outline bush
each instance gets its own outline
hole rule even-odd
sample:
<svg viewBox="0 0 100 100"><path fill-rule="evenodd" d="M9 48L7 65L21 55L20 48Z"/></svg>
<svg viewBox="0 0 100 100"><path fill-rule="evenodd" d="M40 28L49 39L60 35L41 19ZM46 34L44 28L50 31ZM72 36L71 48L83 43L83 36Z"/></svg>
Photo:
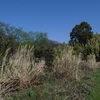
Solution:
<svg viewBox="0 0 100 100"><path fill-rule="evenodd" d="M95 34L94 36L95 37L88 41L88 42L84 47L84 49L82 53L84 57L84 59L87 59L87 56L93 54L95 54L96 58L96 61L100 61L100 35L99 34Z"/></svg>

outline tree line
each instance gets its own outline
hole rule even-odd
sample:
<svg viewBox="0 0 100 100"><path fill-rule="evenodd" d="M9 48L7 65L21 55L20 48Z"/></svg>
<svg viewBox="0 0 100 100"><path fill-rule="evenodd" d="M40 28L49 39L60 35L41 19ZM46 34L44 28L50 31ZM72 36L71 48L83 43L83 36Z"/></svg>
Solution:
<svg viewBox="0 0 100 100"><path fill-rule="evenodd" d="M47 60L47 65L49 64L50 66L53 61L54 52L54 48L58 47L59 45L62 46L64 45L69 46L67 45L72 46L75 52L74 54L77 55L81 53L82 55L82 59L85 60L86 60L88 55L93 54L95 54L97 61L100 61L100 34L96 33L96 34L92 31L92 27L86 22L84 21L79 24L75 25L75 26L70 33L70 39L68 43L69 44L60 43L56 41L50 40L47 35L47 33L43 32L35 32L31 31L27 32L25 31L21 28L17 28L13 26L9 25L11 24L6 24L2 22L0 22L0 60L3 57L7 49L10 48L10 52L11 54L15 53L19 46L29 45L30 46L34 46L35 52L34 56L41 59L41 58L45 58L46 62Z"/></svg>

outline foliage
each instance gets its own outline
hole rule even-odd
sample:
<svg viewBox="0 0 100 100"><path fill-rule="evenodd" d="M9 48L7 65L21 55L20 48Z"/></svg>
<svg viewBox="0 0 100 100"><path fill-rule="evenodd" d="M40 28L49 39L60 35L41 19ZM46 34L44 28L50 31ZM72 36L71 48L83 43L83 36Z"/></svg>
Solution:
<svg viewBox="0 0 100 100"><path fill-rule="evenodd" d="M90 39L84 47L83 54L84 58L86 59L88 55L93 54L95 54L97 62L98 61L100 61L100 34L95 34L92 39Z"/></svg>
<svg viewBox="0 0 100 100"><path fill-rule="evenodd" d="M82 58L83 60L87 60L88 58L87 59L88 55L95 55L97 61L100 61L100 34L96 33L97 34L94 34L92 38L90 40L89 39L85 45L79 43L75 43L75 41L73 45L74 53L75 55L79 55L81 52Z"/></svg>
<svg viewBox="0 0 100 100"><path fill-rule="evenodd" d="M44 59L45 60L46 70L47 68L50 72L52 70L54 58L54 52L55 54L53 47L52 49L49 48L45 49L35 49L34 52L34 56L37 62L38 60L38 62L42 60L40 59Z"/></svg>
<svg viewBox="0 0 100 100"><path fill-rule="evenodd" d="M82 54L84 49L84 45L78 44L80 43L75 43L73 46L75 56L76 55Z"/></svg>
<svg viewBox="0 0 100 100"><path fill-rule="evenodd" d="M43 52L44 49L48 49L51 48L52 45L49 40L46 33L40 32L31 32L33 31L27 32L23 31L23 29L21 28L16 28L7 24L0 22L0 59L2 59L4 55L6 50L9 48L10 48L11 52L10 54L15 53L17 50L19 46L23 46L27 45L32 47L34 44L34 48L37 49L38 49L39 53L41 50L44 55L45 53L45 51ZM38 56L38 55L36 56L37 52L35 55L37 58ZM41 54L41 57L45 56Z"/></svg>
<svg viewBox="0 0 100 100"><path fill-rule="evenodd" d="M35 48L40 49L45 49L50 47L50 43L46 33L41 32L39 33L37 32L35 37L35 41L34 46L35 44Z"/></svg>
<svg viewBox="0 0 100 100"><path fill-rule="evenodd" d="M70 37L71 41L70 39L70 44L77 43L84 44L85 45L89 39L91 39L93 35L93 34L92 30L91 32L92 28L87 22L82 22L78 25L77 25L73 28L71 34L70 32Z"/></svg>
<svg viewBox="0 0 100 100"><path fill-rule="evenodd" d="M7 49L10 48L10 54L13 54L16 50L19 44L18 43L16 40L16 37L13 33L13 27L10 27L8 24L0 23L0 55L1 53L0 57L0 61L1 61Z"/></svg>
<svg viewBox="0 0 100 100"><path fill-rule="evenodd" d="M52 70L54 66L53 65L55 54L54 49L47 49L43 52L45 52L45 64L48 71L52 71Z"/></svg>

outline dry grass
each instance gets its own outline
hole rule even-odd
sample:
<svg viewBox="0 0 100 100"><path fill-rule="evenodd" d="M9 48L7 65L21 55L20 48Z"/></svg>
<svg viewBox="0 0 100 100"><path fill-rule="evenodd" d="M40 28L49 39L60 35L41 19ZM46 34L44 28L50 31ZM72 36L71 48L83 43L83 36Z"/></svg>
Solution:
<svg viewBox="0 0 100 100"><path fill-rule="evenodd" d="M99 66L97 66L96 58L94 54L92 54L87 57L87 61L89 64L91 69L95 69Z"/></svg>
<svg viewBox="0 0 100 100"><path fill-rule="evenodd" d="M81 55L76 56L74 55L73 54L73 48L71 47L66 47L62 48L60 47L56 49L56 52L54 64L54 69L53 69L55 73L56 73L58 77L60 77L61 84L60 86L64 87L62 88L66 90L66 93L68 93L68 100L85 100L85 96L88 94L82 93L81 92L82 89L84 92L85 87L87 89L90 89L90 85L89 87L85 82L84 84L83 80L90 71L92 71L97 68L95 57L94 55L89 55L91 56L90 60L89 57L87 63L86 61L82 61L81 56Z"/></svg>
<svg viewBox="0 0 100 100"><path fill-rule="evenodd" d="M98 68L100 68L100 62L95 63L97 64Z"/></svg>
<svg viewBox="0 0 100 100"><path fill-rule="evenodd" d="M26 46L22 48L19 48L17 52L13 55L8 58L8 55L7 57L9 50L7 50L4 58L2 63L0 75L0 94L3 95L7 93L9 93L15 91L19 91L19 90L30 86L36 82L38 77L40 76L38 75L44 74L43 68L45 63L46 62L42 61L39 63L35 63L33 55L33 47L28 49L27 49L28 47Z"/></svg>
<svg viewBox="0 0 100 100"><path fill-rule="evenodd" d="M54 64L54 70L57 74L58 72L58 75L66 76L66 77L71 79L72 80L74 79L80 81L81 78L85 76L82 74L85 74L92 70L96 69L97 67L96 62L95 55L89 55L87 61L86 63L86 61L82 61L81 56L81 54L77 56L72 54L74 53L72 52L74 52L72 47L68 46L68 47L66 46L64 47L58 47L56 50L56 52Z"/></svg>
<svg viewBox="0 0 100 100"><path fill-rule="evenodd" d="M78 56L74 56L73 53L73 48L71 47L67 47L65 48L61 48L63 49L58 48L56 52L57 54L55 58L54 65L55 65L54 70L55 71L57 72L55 73L62 74L73 79L80 80L79 73L79 65L81 61L81 59L80 55Z"/></svg>

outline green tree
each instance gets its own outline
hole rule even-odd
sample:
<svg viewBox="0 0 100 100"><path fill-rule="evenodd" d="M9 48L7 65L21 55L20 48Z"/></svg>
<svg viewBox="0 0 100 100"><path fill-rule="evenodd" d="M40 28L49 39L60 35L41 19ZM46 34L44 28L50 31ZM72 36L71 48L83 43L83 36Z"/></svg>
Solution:
<svg viewBox="0 0 100 100"><path fill-rule="evenodd" d="M11 51L15 51L14 50L17 46L16 38L15 31L15 27L11 26L8 24L6 24L2 22L0 22L0 53L3 54L4 54L7 49L10 48L11 48Z"/></svg>
<svg viewBox="0 0 100 100"><path fill-rule="evenodd" d="M87 58L87 55L94 54L95 54L97 62L98 61L100 61L100 34L96 33L93 37L94 38L90 39L84 47L83 54L84 58Z"/></svg>
<svg viewBox="0 0 100 100"><path fill-rule="evenodd" d="M47 33L39 32L41 33L36 33L35 40L35 47L39 49L45 49L50 47L50 42L47 36Z"/></svg>
<svg viewBox="0 0 100 100"><path fill-rule="evenodd" d="M92 27L86 22L81 22L80 24L75 26L72 30L72 32L70 32L70 39L69 43L72 44L77 43L84 44L85 45L88 41L89 40L93 37Z"/></svg>

